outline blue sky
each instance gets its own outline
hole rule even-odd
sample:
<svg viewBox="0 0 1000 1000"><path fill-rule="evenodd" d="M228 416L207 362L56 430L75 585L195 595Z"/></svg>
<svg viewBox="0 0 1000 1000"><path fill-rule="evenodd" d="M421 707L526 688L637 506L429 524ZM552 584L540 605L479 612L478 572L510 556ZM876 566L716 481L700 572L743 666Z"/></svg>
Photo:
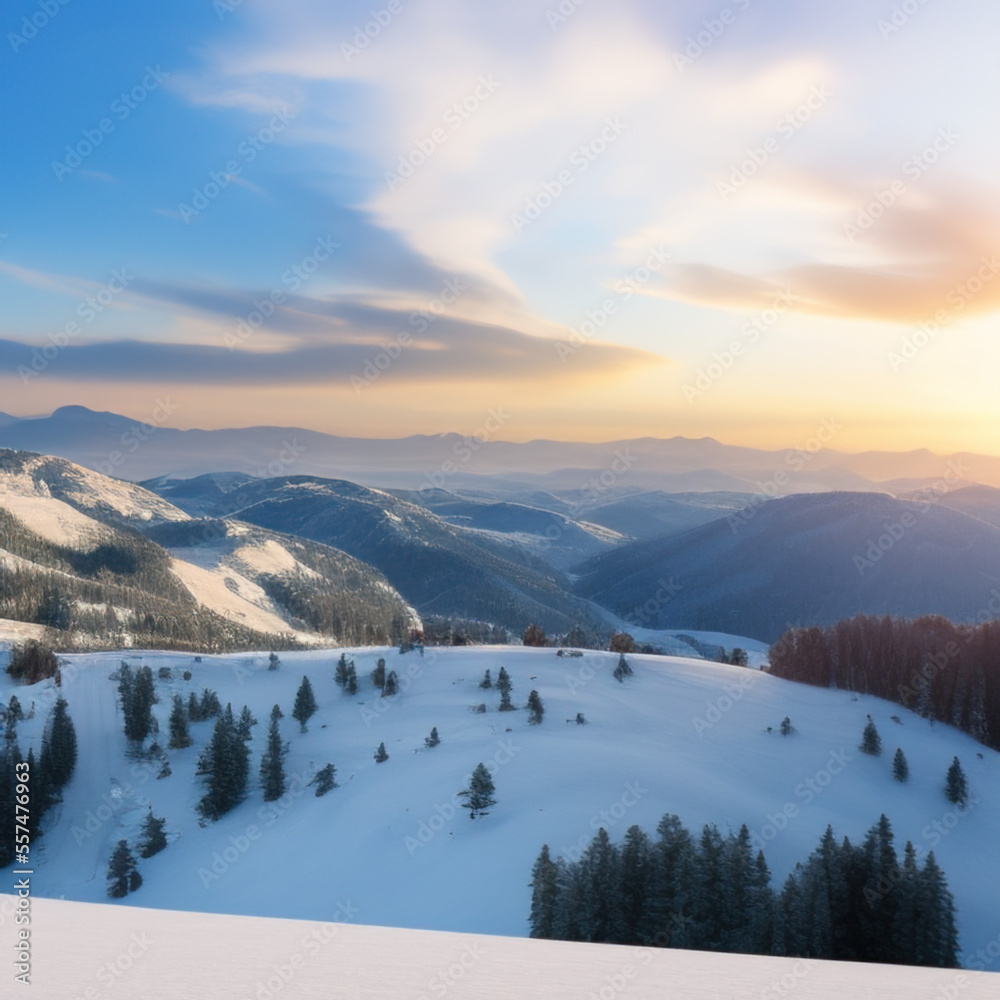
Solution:
<svg viewBox="0 0 1000 1000"><path fill-rule="evenodd" d="M8 97L0 244L0 410L26 416L74 402L142 417L168 392L177 427L288 423L363 437L470 430L497 405L513 414L502 436L588 439L683 434L752 445L795 446L828 417L844 426L834 447L998 451L1000 227L996 180L999 10L984 0L880 2L850 0L835 7L752 0L675 4L515 0L498 9L441 0L327 4L306 0L184 0L160 9L108 1L13 3L3 15L3 88Z"/></svg>

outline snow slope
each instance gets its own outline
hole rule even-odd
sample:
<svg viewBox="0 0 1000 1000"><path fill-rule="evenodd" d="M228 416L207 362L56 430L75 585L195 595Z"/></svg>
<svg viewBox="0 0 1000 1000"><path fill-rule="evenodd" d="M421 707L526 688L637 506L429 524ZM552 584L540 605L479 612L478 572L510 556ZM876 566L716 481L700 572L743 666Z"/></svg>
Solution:
<svg viewBox="0 0 1000 1000"><path fill-rule="evenodd" d="M72 997L156 1000L269 1000L285 996L301 1000L396 1000L451 996L464 1000L507 1000L538 996L548 1000L589 1000L624 996L634 1000L751 998L811 1000L883 1000L949 998L984 1000L996 997L1000 979L994 971L979 973L599 945L380 928L343 922L350 914L325 923L194 914L35 899L33 934L35 961L29 995L47 1000ZM0 897L0 944L13 939L11 897Z"/></svg>
<svg viewBox="0 0 1000 1000"><path fill-rule="evenodd" d="M216 823L201 828L194 808L202 787L193 775L199 750L211 733L211 722L192 724L196 746L169 753L172 776L157 780L158 765L127 760L110 674L121 655L86 654L67 657L62 686L81 740L81 766L36 850L35 894L91 902L105 901L103 877L111 846L121 836L134 841L146 808L166 817L172 843L163 853L139 864L146 883L120 905L329 920L341 900L351 900L360 923L491 934L526 935L530 869L543 842L570 858L604 825L617 842L633 822L652 833L664 812L676 812L691 831L713 821L724 831L745 822L765 850L776 885L813 850L827 824L857 842L883 811L891 818L899 850L909 838L922 854L933 848L956 898L963 953L973 952L997 938L1000 879L1000 756L955 730L930 722L880 699L800 685L756 671L697 660L637 655L630 657L636 675L620 685L610 675L618 656L600 652L569 660L550 649L460 647L407 653L373 648L352 651L362 685L357 697L345 697L331 679L339 651L285 653L278 671L269 672L264 654L207 657L200 663L178 653L127 653L130 663L172 668L172 680L157 682L163 743L171 695L211 686L238 711L246 702L260 721L253 739L252 775L256 774L270 707L281 704L290 789L284 800L265 806L256 785L245 803ZM512 675L516 706L536 687L548 710L542 726L530 727L524 711L497 713L498 693L477 687L484 669L503 665ZM470 822L455 796L480 760L494 766L498 803L489 816ZM964 763L974 800L961 817L942 795L945 771L956 754ZM18 692L21 703L38 702L36 719L19 725L22 750L37 742L52 689L49 682ZM302 675L311 678L320 708L304 735L289 714ZM403 694L380 700L367 676L380 654L399 673ZM327 761L335 762L341 787L318 799L301 785ZM866 757L856 750L867 712L872 714L886 744L883 758ZM905 749L912 776L907 786L892 781L889 761L897 745ZM787 713L799 734L785 738L769 732ZM434 725L443 742L431 751L422 745ZM371 755L383 740L391 759L376 765ZM1 678L0 697L9 698L11 681ZM490 710L481 716L468 710L482 701ZM583 711L588 726L565 723Z"/></svg>

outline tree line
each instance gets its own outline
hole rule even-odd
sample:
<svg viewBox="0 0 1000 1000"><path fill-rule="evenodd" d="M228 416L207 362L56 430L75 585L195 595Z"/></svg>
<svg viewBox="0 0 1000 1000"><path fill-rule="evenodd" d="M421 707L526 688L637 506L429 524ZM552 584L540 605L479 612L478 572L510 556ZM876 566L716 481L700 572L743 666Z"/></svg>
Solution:
<svg viewBox="0 0 1000 1000"><path fill-rule="evenodd" d="M791 628L770 650L770 672L780 677L820 686L831 686L874 695L896 702L925 717L953 725L994 749L1000 749L1000 620L974 625L957 625L940 616L925 616L914 620L862 615L825 627Z"/></svg>
<svg viewBox="0 0 1000 1000"><path fill-rule="evenodd" d="M753 852L747 825L724 837L714 825L706 825L696 840L675 815L664 815L653 842L638 825L630 827L621 846L614 845L603 827L576 862L552 857L546 844L532 869L531 937L753 954L955 968L959 963L954 901L932 851L921 867L912 843L907 842L902 860L895 851L890 821L883 815L860 844L837 840L829 826L814 852L789 875L780 892L774 891L763 851Z"/></svg>

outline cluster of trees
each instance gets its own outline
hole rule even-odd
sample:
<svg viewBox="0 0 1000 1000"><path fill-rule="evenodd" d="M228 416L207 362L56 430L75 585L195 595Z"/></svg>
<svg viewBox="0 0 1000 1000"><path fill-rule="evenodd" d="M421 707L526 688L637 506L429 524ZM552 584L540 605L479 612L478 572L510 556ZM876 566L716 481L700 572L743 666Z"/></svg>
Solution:
<svg viewBox="0 0 1000 1000"><path fill-rule="evenodd" d="M16 644L11 651L11 659L6 669L11 677L28 685L32 685L56 675L58 668L58 662L55 652L49 647L32 639L24 643Z"/></svg>
<svg viewBox="0 0 1000 1000"><path fill-rule="evenodd" d="M723 838L714 825L706 825L696 841L674 815L665 815L657 828L658 840L653 841L637 826L630 827L621 846L614 845L603 827L576 862L553 857L544 845L532 873L531 933L533 937L838 960L952 967L958 964L954 901L932 852L921 867L912 844L907 843L902 861L895 852L890 821L883 815L859 845L837 841L829 826L814 853L787 878L780 892L773 891L764 852L754 854L747 826Z"/></svg>
<svg viewBox="0 0 1000 1000"><path fill-rule="evenodd" d="M483 677L479 684L480 689L490 690L495 687L500 693L499 711L503 712L514 711L515 707L511 700L511 694L513 690L513 684L508 672L505 667L501 666L494 683L490 669L486 669ZM530 724L540 724L544 716L544 706L537 690L532 690L529 694L527 704ZM486 712L485 704L475 707L476 712Z"/></svg>
<svg viewBox="0 0 1000 1000"><path fill-rule="evenodd" d="M17 791L19 784L28 786L27 827L31 843L41 834L41 822L46 811L60 800L60 794L75 772L78 749L76 732L65 700L59 697L47 717L38 758L31 747L26 758L22 756L16 731L17 723L23 716L19 703L14 695L6 711L5 740L0 756L0 868L10 865L15 855L15 805L19 802ZM18 765L27 763L27 781Z"/></svg>
<svg viewBox="0 0 1000 1000"><path fill-rule="evenodd" d="M831 686L875 695L902 704L923 716L951 724L993 748L1000 749L1000 620L977 625L956 625L939 616L925 616L911 621L889 617L858 616L825 628L798 628L787 631L770 650L770 671L777 676L821 686Z"/></svg>
<svg viewBox="0 0 1000 1000"><path fill-rule="evenodd" d="M199 758L197 773L205 777L206 790L198 805L199 812L206 820L217 820L245 799L249 770L250 751L248 746L249 734L244 736L239 729L233 715L231 704L227 704L225 710L217 717L211 740Z"/></svg>
<svg viewBox="0 0 1000 1000"><path fill-rule="evenodd" d="M353 695L357 693L357 677L355 665L353 660L348 661L345 653L342 652L335 671L335 681L343 690L345 694Z"/></svg>
<svg viewBox="0 0 1000 1000"><path fill-rule="evenodd" d="M107 895L112 898L121 898L142 886L142 877L138 870L136 858L126 839L121 839L117 843L109 863L106 878ZM146 860L164 849L168 844L165 832L165 818L155 817L150 810L144 823L138 847L139 855Z"/></svg>
<svg viewBox="0 0 1000 1000"><path fill-rule="evenodd" d="M144 665L133 671L127 661L122 661L118 674L118 689L123 715L125 736L131 741L141 744L149 734L156 731L157 726L151 707L158 702L155 692L155 681L150 667Z"/></svg>

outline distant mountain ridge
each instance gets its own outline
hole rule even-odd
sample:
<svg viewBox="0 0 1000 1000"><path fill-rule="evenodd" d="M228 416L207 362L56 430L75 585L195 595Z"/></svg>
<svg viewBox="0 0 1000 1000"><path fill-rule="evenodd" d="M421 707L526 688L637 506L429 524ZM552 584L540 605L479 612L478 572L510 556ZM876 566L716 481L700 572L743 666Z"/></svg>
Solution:
<svg viewBox="0 0 1000 1000"><path fill-rule="evenodd" d="M726 445L711 438L641 438L599 443L535 440L522 443L466 437L454 433L387 439L341 437L300 428L258 427L211 430L180 430L163 425L174 405L167 399L141 420L78 406L62 407L46 418L0 418L0 446L59 455L88 468L136 482L166 475L190 477L225 469L252 475L306 474L357 481L368 485L415 489L491 486L512 490L571 490L584 494L590 482L611 470L615 476L615 489L762 492L775 483L777 494L839 490L896 492L882 483L910 480L909 488L945 478L1000 487L1000 457L963 453L939 457L929 451L848 453L820 447L818 439L801 445L799 449L765 450Z"/></svg>

